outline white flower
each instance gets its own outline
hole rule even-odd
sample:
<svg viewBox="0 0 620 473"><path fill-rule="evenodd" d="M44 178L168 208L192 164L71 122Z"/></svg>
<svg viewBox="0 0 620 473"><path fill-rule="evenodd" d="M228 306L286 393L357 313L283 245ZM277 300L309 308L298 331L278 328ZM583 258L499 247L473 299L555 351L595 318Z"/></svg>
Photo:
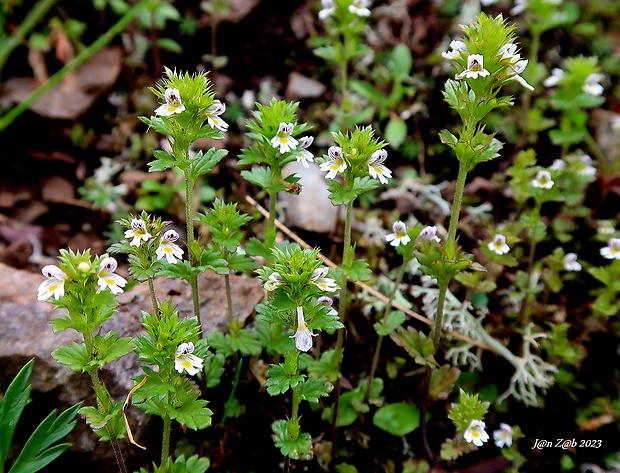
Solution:
<svg viewBox="0 0 620 473"><path fill-rule="evenodd" d="M608 259L620 259L620 238L611 238L608 243L608 246L601 249L600 254L604 257Z"/></svg>
<svg viewBox="0 0 620 473"><path fill-rule="evenodd" d="M342 173L347 167L346 163L343 156L343 152L341 148L337 146L331 146L328 151L329 160L325 162L320 165L320 171L329 171L325 178L330 179L335 178L338 172Z"/></svg>
<svg viewBox="0 0 620 473"><path fill-rule="evenodd" d="M349 11L359 16L366 17L370 16L371 12L369 8L368 9L369 0L353 0L353 2L348 8Z"/></svg>
<svg viewBox="0 0 620 473"><path fill-rule="evenodd" d="M268 279L264 284L264 288L268 291L272 291L276 289L278 287L283 284L282 278L278 272L273 272L268 278Z"/></svg>
<svg viewBox="0 0 620 473"><path fill-rule="evenodd" d="M535 90L533 86L532 86L526 81L520 75L525 69L528 63L528 60L520 60L513 64L508 67L508 75L509 73L508 79L515 80L521 84L521 85L530 90Z"/></svg>
<svg viewBox="0 0 620 473"><path fill-rule="evenodd" d="M307 327L304 319L303 308L301 307L297 307L298 323L296 333L289 338L294 338L296 347L301 351L306 352L311 349L313 344L312 337L318 336L318 334L313 334Z"/></svg>
<svg viewBox="0 0 620 473"><path fill-rule="evenodd" d="M563 70L559 68L553 68L551 72L551 75L544 80L543 81L543 85L546 87L551 87L555 86L561 81L565 74Z"/></svg>
<svg viewBox="0 0 620 473"><path fill-rule="evenodd" d="M416 245L424 241L434 241L439 243L441 241L437 234L437 226L427 226L419 234L416 239Z"/></svg>
<svg viewBox="0 0 620 473"><path fill-rule="evenodd" d="M298 141L290 135L293 133L294 127L293 123L280 122L278 131L275 136L271 139L271 143L274 148L280 148L280 153L285 153L297 147Z"/></svg>
<svg viewBox="0 0 620 473"><path fill-rule="evenodd" d="M368 161L368 167L369 173L371 177L379 180L383 184L388 184L388 178L392 177L391 171L387 167L382 164L387 158L387 152L383 148L374 152L371 156Z"/></svg>
<svg viewBox="0 0 620 473"><path fill-rule="evenodd" d="M305 168L309 167L308 161L313 162L314 158L313 154L306 150L313 142L314 138L310 136L306 136L301 138L299 142L301 150L299 155L296 158L299 163L300 160Z"/></svg>
<svg viewBox="0 0 620 473"><path fill-rule="evenodd" d="M537 174L536 178L529 183L534 187L544 189L550 189L554 186L554 182L551 178L550 172L545 170L540 170Z"/></svg>
<svg viewBox="0 0 620 473"><path fill-rule="evenodd" d="M167 88L165 91L165 97L166 103L160 106L155 110L155 114L161 116L170 116L185 111L185 106L182 104L179 93L179 90L175 88Z"/></svg>
<svg viewBox="0 0 620 473"><path fill-rule="evenodd" d="M610 220L602 220L598 222L597 231L600 234L606 235L610 235L614 234L615 230L614 223Z"/></svg>
<svg viewBox="0 0 620 473"><path fill-rule="evenodd" d="M596 173L596 168L592 164L592 160L590 156L586 154L584 154L579 157L579 165L578 174L584 176L594 176Z"/></svg>
<svg viewBox="0 0 620 473"><path fill-rule="evenodd" d="M332 307L333 305L333 299L330 297L326 296L322 296L318 298L317 302L319 305L323 305L330 308L330 310L327 315L338 315L338 312Z"/></svg>
<svg viewBox="0 0 620 473"><path fill-rule="evenodd" d="M203 359L197 356L192 354L194 350L194 344L191 342L187 343L181 343L176 351L175 358L175 370L181 374L184 370L191 376L196 374L203 369Z"/></svg>
<svg viewBox="0 0 620 473"><path fill-rule="evenodd" d="M510 251L510 247L506 243L506 236L499 234L497 234L492 242L488 243L488 248L496 254L501 255L508 253Z"/></svg>
<svg viewBox="0 0 620 473"><path fill-rule="evenodd" d="M484 59L482 55L478 54L473 54L468 56L467 65L467 69L460 73L455 76L456 79L460 79L467 78L476 79L480 76L481 77L485 77L490 75L488 70L484 69Z"/></svg>
<svg viewBox="0 0 620 473"><path fill-rule="evenodd" d="M42 273L47 279L38 286L38 291L37 300L41 301L46 300L53 296L55 300L64 295L64 283L66 278L66 274L61 269L54 265L47 265L42 268Z"/></svg>
<svg viewBox="0 0 620 473"><path fill-rule="evenodd" d="M504 423L500 423L500 429L493 432L494 439L496 446L501 448L505 446L511 446L513 438L513 431L512 427Z"/></svg>
<svg viewBox="0 0 620 473"><path fill-rule="evenodd" d="M320 20L324 20L326 18L330 16L335 12L336 8L333 0L321 0L322 8L318 13L318 17Z"/></svg>
<svg viewBox="0 0 620 473"><path fill-rule="evenodd" d="M174 242L178 240L179 236L175 230L167 230L163 235L160 241L160 244L156 251L157 259L161 259L165 257L169 263L173 264L176 263L177 258L182 260L183 254L183 250L177 245Z"/></svg>
<svg viewBox="0 0 620 473"><path fill-rule="evenodd" d="M515 6L510 10L510 14L514 16L515 16L521 13L526 9L527 5L527 0L515 0Z"/></svg>
<svg viewBox="0 0 620 473"><path fill-rule="evenodd" d="M518 62L520 58L520 54L517 53L517 45L513 43L508 43L501 47L497 55L500 56L500 60L508 60L510 64L514 64Z"/></svg>
<svg viewBox="0 0 620 473"><path fill-rule="evenodd" d="M407 229L405 223L401 221L396 221L393 225L393 233L387 234L386 237L386 241L391 243L389 245L396 247L402 244L403 246L408 244L412 240L407 233Z"/></svg>
<svg viewBox="0 0 620 473"><path fill-rule="evenodd" d="M486 6L488 6L497 3L497 0L480 0L481 5Z"/></svg>
<svg viewBox="0 0 620 473"><path fill-rule="evenodd" d="M549 168L552 171L561 171L565 169L566 167L566 162L562 159L555 159L552 164Z"/></svg>
<svg viewBox="0 0 620 473"><path fill-rule="evenodd" d="M446 59L453 60L459 59L461 57L461 53L466 53L467 47L465 43L461 41L457 40L453 40L450 44L451 50L446 52L442 52L442 56Z"/></svg>
<svg viewBox="0 0 620 473"><path fill-rule="evenodd" d="M464 435L465 440L469 443L473 443L479 447L490 438L485 431L485 424L483 421L473 420L465 432Z"/></svg>
<svg viewBox="0 0 620 473"><path fill-rule="evenodd" d="M600 96L604 91L604 87L598 83L604 79L603 74L593 73L588 75L582 88L585 93L596 96Z"/></svg>
<svg viewBox="0 0 620 473"><path fill-rule="evenodd" d="M207 120L210 126L215 129L215 128L223 132L227 131L229 126L224 120L220 118L220 115L224 113L226 109L226 105L218 101L216 101L206 110Z"/></svg>
<svg viewBox="0 0 620 473"><path fill-rule="evenodd" d="M145 243L153 236L146 231L146 225L143 219L138 219L134 218L131 222L131 229L126 230L124 234L126 239L133 238L131 242L130 241L130 246L134 246L139 247L143 239Z"/></svg>
<svg viewBox="0 0 620 473"><path fill-rule="evenodd" d="M311 278L311 282L319 288L324 291L330 292L334 292L339 289L339 287L334 279L325 277L328 272L328 268L323 267L315 270Z"/></svg>
<svg viewBox="0 0 620 473"><path fill-rule="evenodd" d="M118 294L123 292L123 287L128 283L125 279L113 272L117 269L117 261L111 257L105 257L100 263L98 271L98 282L99 290L103 290L107 288L114 294Z"/></svg>
<svg viewBox="0 0 620 473"><path fill-rule="evenodd" d="M577 260L577 255L574 253L569 253L564 256L563 261L564 269L567 271L581 271L582 267L580 263Z"/></svg>

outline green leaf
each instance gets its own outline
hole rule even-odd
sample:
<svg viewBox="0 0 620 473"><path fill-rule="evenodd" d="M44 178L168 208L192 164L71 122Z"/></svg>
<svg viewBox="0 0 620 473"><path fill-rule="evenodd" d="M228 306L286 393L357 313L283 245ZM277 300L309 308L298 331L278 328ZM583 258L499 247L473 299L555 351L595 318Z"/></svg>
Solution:
<svg viewBox="0 0 620 473"><path fill-rule="evenodd" d="M408 127L404 120L398 117L392 117L388 122L384 131L384 138L390 145L394 149L398 149L404 142L407 137Z"/></svg>
<svg viewBox="0 0 620 473"><path fill-rule="evenodd" d="M271 368L268 372L269 378L266 382L267 392L272 396L284 393L290 388L294 388L295 387L304 380L305 376L293 373L289 374L282 363L277 365L271 365Z"/></svg>
<svg viewBox="0 0 620 473"><path fill-rule="evenodd" d="M230 335L230 344L233 349L244 355L259 356L262 351L262 345L258 339L256 333L252 331L244 329L242 329L237 332Z"/></svg>
<svg viewBox="0 0 620 473"><path fill-rule="evenodd" d="M165 276L169 278L181 279L186 281L190 280L192 274L201 272L200 271L192 267L189 261L185 260L178 261L173 264L166 262L162 262L162 269L156 274L159 276Z"/></svg>
<svg viewBox="0 0 620 473"><path fill-rule="evenodd" d="M86 348L84 344L79 344L75 342L71 342L71 346L62 346L55 349L51 354L54 359L61 364L70 367L73 371L84 372L89 364L90 360Z"/></svg>
<svg viewBox="0 0 620 473"><path fill-rule="evenodd" d="M248 181L268 191L283 191L287 188L282 184L277 182L270 168L262 167L254 167L250 170L242 170L241 173L242 177Z"/></svg>
<svg viewBox="0 0 620 473"><path fill-rule="evenodd" d="M318 403L320 398L328 395L334 387L324 379L308 379L299 385L298 390L301 399L314 403Z"/></svg>
<svg viewBox="0 0 620 473"><path fill-rule="evenodd" d="M57 416L55 410L48 415L35 430L22 449L22 450L9 472L10 473L30 473L38 471L50 463L70 447L70 444L66 443L51 446L56 442L65 437L68 433L72 431L76 424L75 418L82 403L78 403Z"/></svg>
<svg viewBox="0 0 620 473"><path fill-rule="evenodd" d="M208 401L192 397L186 400L181 407L168 408L167 410L171 418L193 430L201 430L210 426L211 424L213 411L205 407Z"/></svg>
<svg viewBox="0 0 620 473"><path fill-rule="evenodd" d="M359 260L354 260L349 268L343 268L343 270L347 276L352 282L365 281L369 280L372 274L372 271L369 266L366 260L357 259Z"/></svg>
<svg viewBox="0 0 620 473"><path fill-rule="evenodd" d="M4 396L0 402L0 470L4 464L12 441L16 425L28 400L31 388L28 384L29 379L31 375L34 363L34 359L27 362L21 369L9 385Z"/></svg>
<svg viewBox="0 0 620 473"><path fill-rule="evenodd" d="M393 332L403 324L406 319L406 315L401 311L393 311L385 318L378 322L373 325L378 335L383 336L387 336Z"/></svg>
<svg viewBox="0 0 620 473"><path fill-rule="evenodd" d="M158 38L157 43L161 49L172 52L180 55L183 51L183 49L179 43L169 38Z"/></svg>
<svg viewBox="0 0 620 473"><path fill-rule="evenodd" d="M153 150L153 154L156 159L148 163L149 168L149 172L156 172L163 171L170 168L174 168L177 164L176 160L173 155L165 151L161 150Z"/></svg>
<svg viewBox="0 0 620 473"><path fill-rule="evenodd" d="M404 328L400 326L396 332L391 334L390 336L395 343L405 349L410 356L419 364L434 367L438 366L433 355L433 342L431 338L411 327Z"/></svg>
<svg viewBox="0 0 620 473"><path fill-rule="evenodd" d="M383 406L377 410L373 417L373 421L374 425L391 434L397 436L403 436L408 434L415 430L419 425L420 412L418 408L402 402L389 404Z"/></svg>
<svg viewBox="0 0 620 473"><path fill-rule="evenodd" d="M307 433L298 434L298 426L289 425L299 419L290 419L289 421L283 420L278 420L272 425L273 437L275 445L279 449L283 456L287 456L293 459L305 459L312 457L312 444L310 435ZM292 435L290 431L297 431L297 435Z"/></svg>
<svg viewBox="0 0 620 473"><path fill-rule="evenodd" d="M429 397L433 399L445 399L448 397L460 375L460 371L458 368L447 365L442 365L439 369L433 370L429 387Z"/></svg>
<svg viewBox="0 0 620 473"><path fill-rule="evenodd" d="M196 157L192 159L189 169L190 175L193 179L197 179L199 176L204 175L210 172L228 153L226 149L215 150L215 148L211 148L205 153L199 152Z"/></svg>
<svg viewBox="0 0 620 473"><path fill-rule="evenodd" d="M340 376L340 367L343 353L332 349L323 352L319 360L314 359L311 355L305 353L300 355L300 368L307 370L310 376L314 378L322 378L334 383Z"/></svg>
<svg viewBox="0 0 620 473"><path fill-rule="evenodd" d="M413 63L411 52L408 46L403 43L399 43L393 48L390 61L391 70L395 77L401 81L405 77L410 75Z"/></svg>
<svg viewBox="0 0 620 473"><path fill-rule="evenodd" d="M204 363L205 369L204 367L205 374L207 381L207 388L212 388L219 385L221 378L224 373L224 367L226 360L224 355L218 354L206 356Z"/></svg>

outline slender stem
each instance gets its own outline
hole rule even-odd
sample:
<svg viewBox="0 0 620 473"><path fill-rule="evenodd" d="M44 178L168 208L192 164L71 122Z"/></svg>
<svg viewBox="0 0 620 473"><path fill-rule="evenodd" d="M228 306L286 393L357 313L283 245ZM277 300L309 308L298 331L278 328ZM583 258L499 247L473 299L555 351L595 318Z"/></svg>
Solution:
<svg viewBox="0 0 620 473"><path fill-rule="evenodd" d="M190 264L193 268L197 263L194 251L194 244L195 240L193 220L193 188L194 182L190 174L189 167L185 171L185 200L186 222L187 244ZM200 318L200 312L198 290L198 275L193 273L190 277L190 283L192 291L192 296L194 315L198 320L200 328L201 339L203 336L202 324Z"/></svg>
<svg viewBox="0 0 620 473"><path fill-rule="evenodd" d="M452 246L456 239L456 232L458 225L464 190L467 174L467 169L466 165L459 161L459 169L456 184L453 204L450 222L449 225L449 229L447 245L448 247Z"/></svg>
<svg viewBox="0 0 620 473"><path fill-rule="evenodd" d="M237 368L235 372L235 376L232 389L228 399L224 406L224 412L222 418L222 426L229 415L229 413L236 391L237 387L239 383L241 371L243 360L243 358L240 358L237 363Z"/></svg>
<svg viewBox="0 0 620 473"><path fill-rule="evenodd" d="M155 291L153 278L149 276L148 281L149 290L151 298L155 313L158 314L159 312L159 306Z"/></svg>
<svg viewBox="0 0 620 473"><path fill-rule="evenodd" d="M164 417L163 431L162 442L162 465L168 461L169 455L170 440L171 430L171 419L168 413Z"/></svg>
<svg viewBox="0 0 620 473"><path fill-rule="evenodd" d="M26 98L14 107L0 119L0 132L6 128L20 115L32 105L44 94L50 89L60 82L66 75L79 67L92 57L95 53L106 45L118 34L123 31L141 6L148 0L144 0L126 13L105 33L84 50L35 90Z"/></svg>
<svg viewBox="0 0 620 473"><path fill-rule="evenodd" d="M371 367L368 379L368 384L365 395L364 402L367 403L370 395L372 384L378 364L382 342L384 337L383 335L379 335L375 349ZM387 318L392 308L392 304L403 278L406 268L407 262L403 261L398 273L396 281L385 307L384 313L383 314L379 321L380 322Z"/></svg>
<svg viewBox="0 0 620 473"><path fill-rule="evenodd" d="M266 260L269 261L271 260L271 249L275 247L276 236L277 232L275 224L276 215L277 193L274 191L268 191L269 199L269 215L265 237Z"/></svg>
<svg viewBox="0 0 620 473"><path fill-rule="evenodd" d="M447 292L449 281L445 281L447 282L440 284L439 288L439 292L437 306L437 310L434 322L433 333L434 355L436 355L440 341L443 321L444 308Z"/></svg>
<svg viewBox="0 0 620 473"><path fill-rule="evenodd" d="M224 277L225 281L225 285L227 304L227 318L229 326L230 330L235 322L233 314L233 304L231 292L230 278L230 274L225 274Z"/></svg>
<svg viewBox="0 0 620 473"><path fill-rule="evenodd" d="M586 127L584 134L583 139L589 149L594 155L601 164L609 164L609 159L605 157L599 146L587 128Z"/></svg>

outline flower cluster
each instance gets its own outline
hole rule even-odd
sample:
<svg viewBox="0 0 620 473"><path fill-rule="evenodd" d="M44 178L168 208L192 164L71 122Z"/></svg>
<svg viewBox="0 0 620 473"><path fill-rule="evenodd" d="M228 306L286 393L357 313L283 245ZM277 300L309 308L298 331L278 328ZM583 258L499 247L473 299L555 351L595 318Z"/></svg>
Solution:
<svg viewBox="0 0 620 473"><path fill-rule="evenodd" d="M489 436L485 430L485 422L478 420L473 420L463 435L464 439L469 443L473 443L474 445L479 447L489 440ZM513 440L513 428L509 425L504 423L500 423L500 429L493 432L493 436L496 446L502 448L506 446L511 447Z"/></svg>

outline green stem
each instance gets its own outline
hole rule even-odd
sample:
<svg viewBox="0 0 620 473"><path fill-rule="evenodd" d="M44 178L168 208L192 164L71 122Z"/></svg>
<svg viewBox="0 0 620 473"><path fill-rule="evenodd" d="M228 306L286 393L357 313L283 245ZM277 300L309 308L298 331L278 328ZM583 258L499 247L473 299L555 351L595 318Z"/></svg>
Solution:
<svg viewBox="0 0 620 473"><path fill-rule="evenodd" d="M382 317L377 321L380 323L387 318L391 311L393 302L403 278L407 263L404 259L403 262L399 270L395 284L387 302ZM384 337L383 335L379 335L375 349L371 367L368 379L368 384L365 395L364 402L367 403L370 395L372 384L378 364L382 342Z"/></svg>
<svg viewBox="0 0 620 473"><path fill-rule="evenodd" d="M117 35L122 32L141 6L149 0L144 0L135 7L131 9L126 13L105 33L84 50L35 90L26 98L14 107L5 115L0 120L0 132L6 128L20 115L32 105L44 94L50 89L59 83L66 75L79 67L92 57L96 52L105 46Z"/></svg>
<svg viewBox="0 0 620 473"><path fill-rule="evenodd" d="M193 191L194 181L191 176L189 166L185 171L185 203L187 243L190 264L193 268L197 265L196 256L194 252L194 244L195 240L193 220ZM203 337L203 333L202 324L200 318L200 313L198 289L198 275L193 273L190 275L190 284L192 291L192 296L194 316L198 319L198 323L200 328L200 333L202 339Z"/></svg>
<svg viewBox="0 0 620 473"><path fill-rule="evenodd" d="M456 242L456 232L458 225L464 190L467 174L467 168L465 164L459 161L459 168L455 190L454 198L449 228L448 239L446 245L449 248Z"/></svg>
<svg viewBox="0 0 620 473"><path fill-rule="evenodd" d="M235 322L233 314L233 304L231 292L230 279L230 274L224 274L225 281L225 285L227 304L227 318L229 326L229 330L232 329L233 325Z"/></svg>
<svg viewBox="0 0 620 473"><path fill-rule="evenodd" d="M169 451L170 444L171 426L171 419L168 413L164 417L163 431L162 442L162 456L161 465L167 463L170 454Z"/></svg>
<svg viewBox="0 0 620 473"><path fill-rule="evenodd" d="M237 368L235 372L235 376L232 389L228 399L224 406L224 412L222 418L222 426L228 416L229 418L229 413L233 402L237 387L239 383L241 371L243 360L244 359L240 358L237 363Z"/></svg>
<svg viewBox="0 0 620 473"><path fill-rule="evenodd" d="M584 141L592 153L601 164L602 165L609 164L609 160L605 157L599 146L587 128L586 127L583 137Z"/></svg>
<svg viewBox="0 0 620 473"><path fill-rule="evenodd" d="M269 215L265 237L265 241L266 261L271 261L272 257L271 255L271 251L275 246L276 237L277 231L275 225L276 214L277 194L275 191L268 191L269 199Z"/></svg>
<svg viewBox="0 0 620 473"><path fill-rule="evenodd" d="M151 298L155 313L158 314L159 312L159 306L155 291L153 278L149 276L148 281L149 290Z"/></svg>

